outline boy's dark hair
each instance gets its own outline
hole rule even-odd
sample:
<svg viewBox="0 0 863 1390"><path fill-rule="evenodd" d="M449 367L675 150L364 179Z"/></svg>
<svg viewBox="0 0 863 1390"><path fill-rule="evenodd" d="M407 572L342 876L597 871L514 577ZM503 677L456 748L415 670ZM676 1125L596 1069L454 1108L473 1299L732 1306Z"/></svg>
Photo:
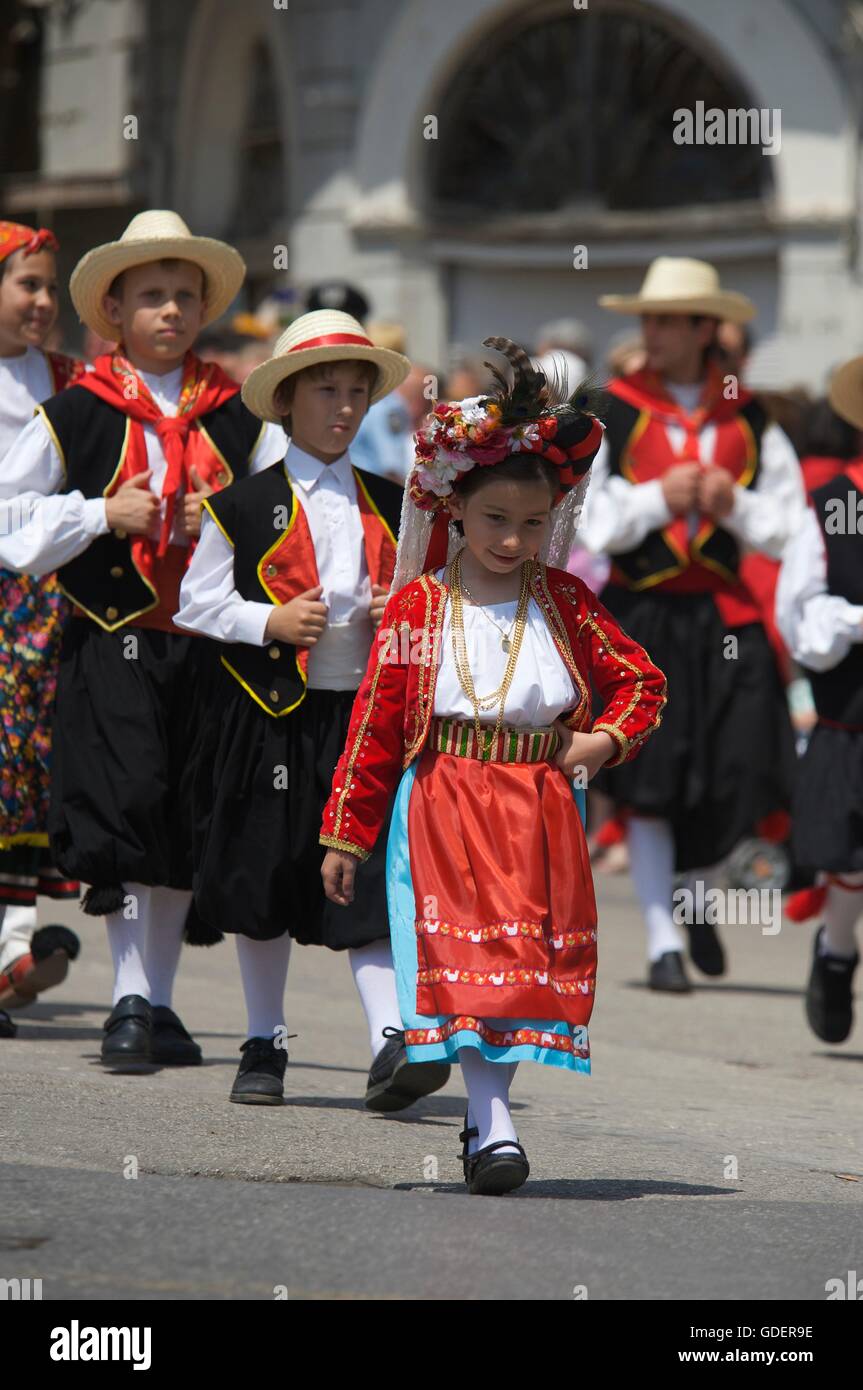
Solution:
<svg viewBox="0 0 863 1390"><path fill-rule="evenodd" d="M327 361L312 364L284 379L275 390L274 397L275 411L284 418L289 418L297 379L306 375L310 380L327 380L331 377L333 368L341 361L354 361L356 366L361 369L368 382L370 397L374 389L379 375L378 367L372 362L359 359L340 359L331 362Z"/></svg>
<svg viewBox="0 0 863 1390"><path fill-rule="evenodd" d="M123 295L123 282L126 271L122 271L112 280L106 292L110 297L121 300ZM181 263L184 258L159 258L157 263L164 268L173 269ZM190 261L186 263L193 265L201 272L201 295L202 299L206 298L207 288L206 275L202 267L198 266L195 262ZM132 270L138 267L127 267ZM144 262L148 265L153 262Z"/></svg>
<svg viewBox="0 0 863 1390"><path fill-rule="evenodd" d="M554 464L536 454L517 453L509 455L495 465L476 465L466 473L453 489L460 498L466 498L480 490L484 486L497 481L536 482L543 481L548 485L553 504L560 490L559 471ZM453 524L460 535L464 534L461 521L453 518Z"/></svg>

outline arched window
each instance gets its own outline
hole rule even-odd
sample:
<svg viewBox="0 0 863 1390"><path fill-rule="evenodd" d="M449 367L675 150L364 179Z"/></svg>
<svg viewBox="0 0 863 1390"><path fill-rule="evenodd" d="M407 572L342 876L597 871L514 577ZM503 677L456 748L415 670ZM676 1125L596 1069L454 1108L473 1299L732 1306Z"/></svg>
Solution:
<svg viewBox="0 0 863 1390"><path fill-rule="evenodd" d="M494 32L463 65L439 98L439 139L427 143L432 165L427 190L429 214L452 222L514 213L637 212L762 200L770 185L770 163L758 145L679 144L674 142L675 110L696 108L747 109L755 103L716 58L696 50L680 25L623 0L592 0L587 10L535 7Z"/></svg>
<svg viewBox="0 0 863 1390"><path fill-rule="evenodd" d="M279 108L274 69L268 44L259 39L253 47L249 61L249 70L252 75L245 118L236 149L238 174L236 197L228 231L229 240L262 236L269 238L274 228L285 221L285 184Z"/></svg>

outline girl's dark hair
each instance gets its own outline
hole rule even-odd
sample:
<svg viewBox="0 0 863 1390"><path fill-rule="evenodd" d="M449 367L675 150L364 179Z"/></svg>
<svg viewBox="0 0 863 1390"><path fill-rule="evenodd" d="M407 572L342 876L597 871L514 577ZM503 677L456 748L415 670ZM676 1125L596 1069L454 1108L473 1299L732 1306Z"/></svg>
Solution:
<svg viewBox="0 0 863 1390"><path fill-rule="evenodd" d="M497 481L534 482L545 481L551 493L552 503L557 498L560 487L558 468L549 461L536 454L517 453L509 455L495 465L474 465L454 487L454 492L460 497L465 498L480 490L484 486ZM453 518L453 524L460 535L464 535L462 522Z"/></svg>
<svg viewBox="0 0 863 1390"><path fill-rule="evenodd" d="M837 415L826 397L815 402L808 411L803 434L803 455L827 456L847 460L854 458L860 451L860 431Z"/></svg>

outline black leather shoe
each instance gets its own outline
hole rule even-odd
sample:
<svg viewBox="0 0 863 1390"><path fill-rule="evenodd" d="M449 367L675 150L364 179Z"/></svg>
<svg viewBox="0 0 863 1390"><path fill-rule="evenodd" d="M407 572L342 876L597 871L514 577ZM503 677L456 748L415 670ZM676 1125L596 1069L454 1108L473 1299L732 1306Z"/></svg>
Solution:
<svg viewBox="0 0 863 1390"><path fill-rule="evenodd" d="M366 1108L382 1112L394 1112L407 1108L417 1100L442 1088L449 1080L451 1068L448 1063L434 1062L411 1063L408 1059L404 1031L387 1027L382 1032L387 1041L370 1068L365 1099Z"/></svg>
<svg viewBox="0 0 863 1390"><path fill-rule="evenodd" d="M202 1053L201 1049L184 1027L176 1014L166 1006L156 1006L152 1008L151 1057L153 1061L163 1065L200 1065L202 1061Z"/></svg>
<svg viewBox="0 0 863 1390"><path fill-rule="evenodd" d="M238 1103L265 1105L282 1105L284 1090L283 1083L288 1057L287 1049L276 1046L273 1038L254 1037L246 1041L241 1047L242 1057L229 1099Z"/></svg>
<svg viewBox="0 0 863 1390"><path fill-rule="evenodd" d="M5 1010L0 1010L0 1038L12 1038L16 1036L17 1032L17 1026Z"/></svg>
<svg viewBox="0 0 863 1390"><path fill-rule="evenodd" d="M724 950L714 926L709 923L687 923L689 938L689 954L694 964L703 974L714 977L724 975L726 967Z"/></svg>
<svg viewBox="0 0 863 1390"><path fill-rule="evenodd" d="M858 954L848 958L818 953L823 934L823 926L816 935L813 960L806 995L806 1016L811 1028L820 1039L829 1043L840 1043L849 1036L853 1023L853 1002L852 985L854 972L859 960Z"/></svg>
<svg viewBox="0 0 863 1390"><path fill-rule="evenodd" d="M130 995L122 997L115 1006L103 1026L105 1034L101 1048L101 1062L115 1071L134 1072L151 1069L153 1065L150 1049L150 1040L152 1012L150 1003L140 995Z"/></svg>
<svg viewBox="0 0 863 1390"><path fill-rule="evenodd" d="M660 991L678 993L690 992L692 988L684 969L682 957L679 951L664 952L656 961L650 963L648 982L650 989Z"/></svg>
<svg viewBox="0 0 863 1390"><path fill-rule="evenodd" d="M521 1145L513 1141L502 1140L494 1142L475 1152L465 1159L465 1176L469 1192L473 1195L501 1195L522 1186L529 1176L530 1166L525 1152ZM502 1153L500 1149L507 1149L511 1152Z"/></svg>

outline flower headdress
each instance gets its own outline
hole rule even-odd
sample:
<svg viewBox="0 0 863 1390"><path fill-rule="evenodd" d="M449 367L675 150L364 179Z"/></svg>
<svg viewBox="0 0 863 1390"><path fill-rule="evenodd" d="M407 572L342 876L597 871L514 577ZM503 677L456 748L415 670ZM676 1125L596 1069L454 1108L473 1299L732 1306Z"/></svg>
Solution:
<svg viewBox="0 0 863 1390"><path fill-rule="evenodd" d="M554 565L566 563L584 499L589 468L602 440L602 426L596 416L604 397L588 381L569 394L562 374L550 382L546 374L534 366L524 349L507 338L489 337L482 344L502 352L512 369L508 377L486 362L497 384L491 393L457 402L438 403L416 436L416 462L406 482L393 592L425 571L442 566L462 540L449 525L449 513L444 500L457 490L461 478L476 466L491 466L516 453L535 454L556 466L559 486L552 515L553 521L542 558Z"/></svg>

